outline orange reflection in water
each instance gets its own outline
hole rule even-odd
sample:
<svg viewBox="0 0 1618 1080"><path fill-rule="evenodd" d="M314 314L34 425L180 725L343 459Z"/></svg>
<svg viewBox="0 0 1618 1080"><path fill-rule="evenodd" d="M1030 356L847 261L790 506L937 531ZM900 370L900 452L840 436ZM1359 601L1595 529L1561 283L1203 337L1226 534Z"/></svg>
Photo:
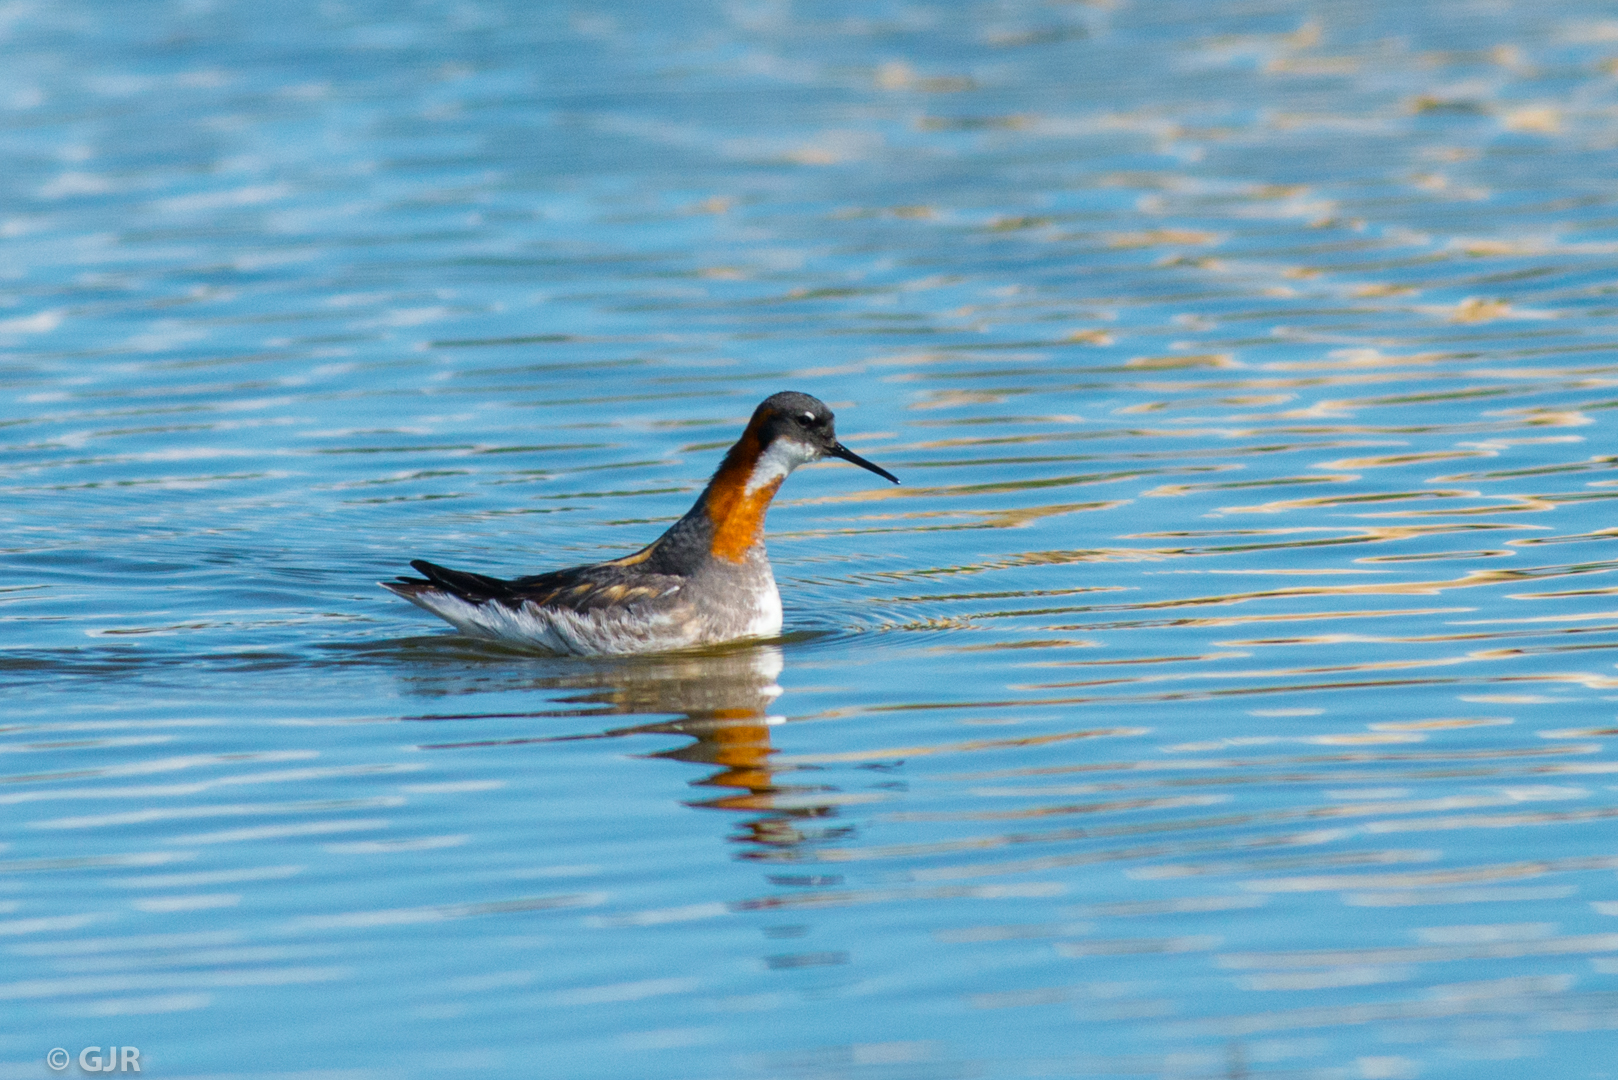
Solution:
<svg viewBox="0 0 1618 1080"><path fill-rule="evenodd" d="M536 680L538 688L576 690L565 709L550 709L532 715L579 717L609 715L669 718L589 733L432 744L431 750L619 738L640 735L679 735L694 740L686 745L645 755L649 757L718 767L690 785L712 795L687 802L691 807L753 814L733 839L775 847L792 846L807 839L793 822L827 815L850 797L818 785L783 785L779 774L812 767L800 762L785 764L776 759L769 728L782 721L768 710L782 691L776 680L785 663L779 647L751 646L710 652L570 664L564 674Z"/></svg>

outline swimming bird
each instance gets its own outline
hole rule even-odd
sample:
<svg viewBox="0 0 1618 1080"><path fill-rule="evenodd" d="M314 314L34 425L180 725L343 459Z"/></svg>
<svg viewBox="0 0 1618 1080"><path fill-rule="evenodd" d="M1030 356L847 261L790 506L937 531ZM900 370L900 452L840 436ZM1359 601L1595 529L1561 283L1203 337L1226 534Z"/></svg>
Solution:
<svg viewBox="0 0 1618 1080"><path fill-rule="evenodd" d="M763 542L765 512L785 478L798 466L830 456L848 461L898 484L898 478L843 446L835 436L833 412L817 397L784 391L763 400L691 509L649 546L623 558L506 580L414 560L410 565L424 577L402 577L378 584L470 634L563 654L598 655L663 652L780 634L783 607Z"/></svg>

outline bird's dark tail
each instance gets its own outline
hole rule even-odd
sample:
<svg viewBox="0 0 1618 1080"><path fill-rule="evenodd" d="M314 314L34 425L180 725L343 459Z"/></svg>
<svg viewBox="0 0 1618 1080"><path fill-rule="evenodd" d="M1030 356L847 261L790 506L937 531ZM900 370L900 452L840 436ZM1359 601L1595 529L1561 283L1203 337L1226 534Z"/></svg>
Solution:
<svg viewBox="0 0 1618 1080"><path fill-rule="evenodd" d="M426 577L422 578L402 577L380 584L385 588L406 599L414 600L422 593L429 590L440 590L470 603L480 604L490 600L507 600L513 596L510 583L498 578L442 567L424 560L412 560L411 566Z"/></svg>

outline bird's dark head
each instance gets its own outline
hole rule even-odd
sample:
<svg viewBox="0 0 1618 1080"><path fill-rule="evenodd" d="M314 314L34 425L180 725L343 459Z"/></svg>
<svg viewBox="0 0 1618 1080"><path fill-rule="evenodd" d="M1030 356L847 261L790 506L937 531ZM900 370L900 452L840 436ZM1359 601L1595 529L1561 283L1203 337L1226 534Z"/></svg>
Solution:
<svg viewBox="0 0 1618 1080"><path fill-rule="evenodd" d="M759 405L738 441L731 447L698 504L712 524L711 555L732 562L743 562L761 544L765 511L785 478L798 466L830 456L854 463L898 484L898 478L847 449L836 438L833 413L821 400L806 394L785 391L771 396Z"/></svg>
<svg viewBox="0 0 1618 1080"><path fill-rule="evenodd" d="M895 476L844 447L836 437L833 412L824 402L808 394L787 391L775 394L766 399L756 409L748 429L756 434L761 461L771 461L784 474L801 464L828 456L851 462L897 484L899 480Z"/></svg>

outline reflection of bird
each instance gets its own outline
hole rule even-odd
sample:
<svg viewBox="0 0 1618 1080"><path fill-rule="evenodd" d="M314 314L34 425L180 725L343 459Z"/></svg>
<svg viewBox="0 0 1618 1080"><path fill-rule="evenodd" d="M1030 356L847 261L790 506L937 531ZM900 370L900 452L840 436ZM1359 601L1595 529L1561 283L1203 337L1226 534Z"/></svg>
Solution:
<svg viewBox="0 0 1618 1080"><path fill-rule="evenodd" d="M523 715L543 721L541 733L514 737L450 739L423 744L425 750L465 750L605 739L681 736L695 740L645 757L718 767L689 783L703 793L685 805L746 815L730 838L749 847L751 859L791 859L790 850L808 842L831 838L844 827L834 823L824 828L811 823L836 816L840 792L821 781L783 785L780 776L805 769L808 779L821 775L811 766L773 763L772 728L787 721L769 711L783 691L778 681L784 665L783 652L774 645L762 644L717 650L627 657L549 666L474 663L469 669L454 662L452 650L433 649L407 659L406 681L418 691L437 697L487 692L491 677L506 691L543 695L548 704ZM606 715L634 718L633 725L573 734L545 733L550 720L600 717ZM477 726L477 716L454 713L423 718L452 731ZM609 799L617 793L607 787L600 793Z"/></svg>
<svg viewBox="0 0 1618 1080"><path fill-rule="evenodd" d="M783 391L762 402L690 511L651 545L625 558L507 580L445 568L419 559L410 564L425 578L401 577L382 586L453 624L466 633L566 653L589 655L664 651L779 634L782 623L782 606L763 543L763 523L770 501L787 475L800 465L830 456L852 462L898 484L896 477L844 447L835 436L831 409L807 394Z"/></svg>

